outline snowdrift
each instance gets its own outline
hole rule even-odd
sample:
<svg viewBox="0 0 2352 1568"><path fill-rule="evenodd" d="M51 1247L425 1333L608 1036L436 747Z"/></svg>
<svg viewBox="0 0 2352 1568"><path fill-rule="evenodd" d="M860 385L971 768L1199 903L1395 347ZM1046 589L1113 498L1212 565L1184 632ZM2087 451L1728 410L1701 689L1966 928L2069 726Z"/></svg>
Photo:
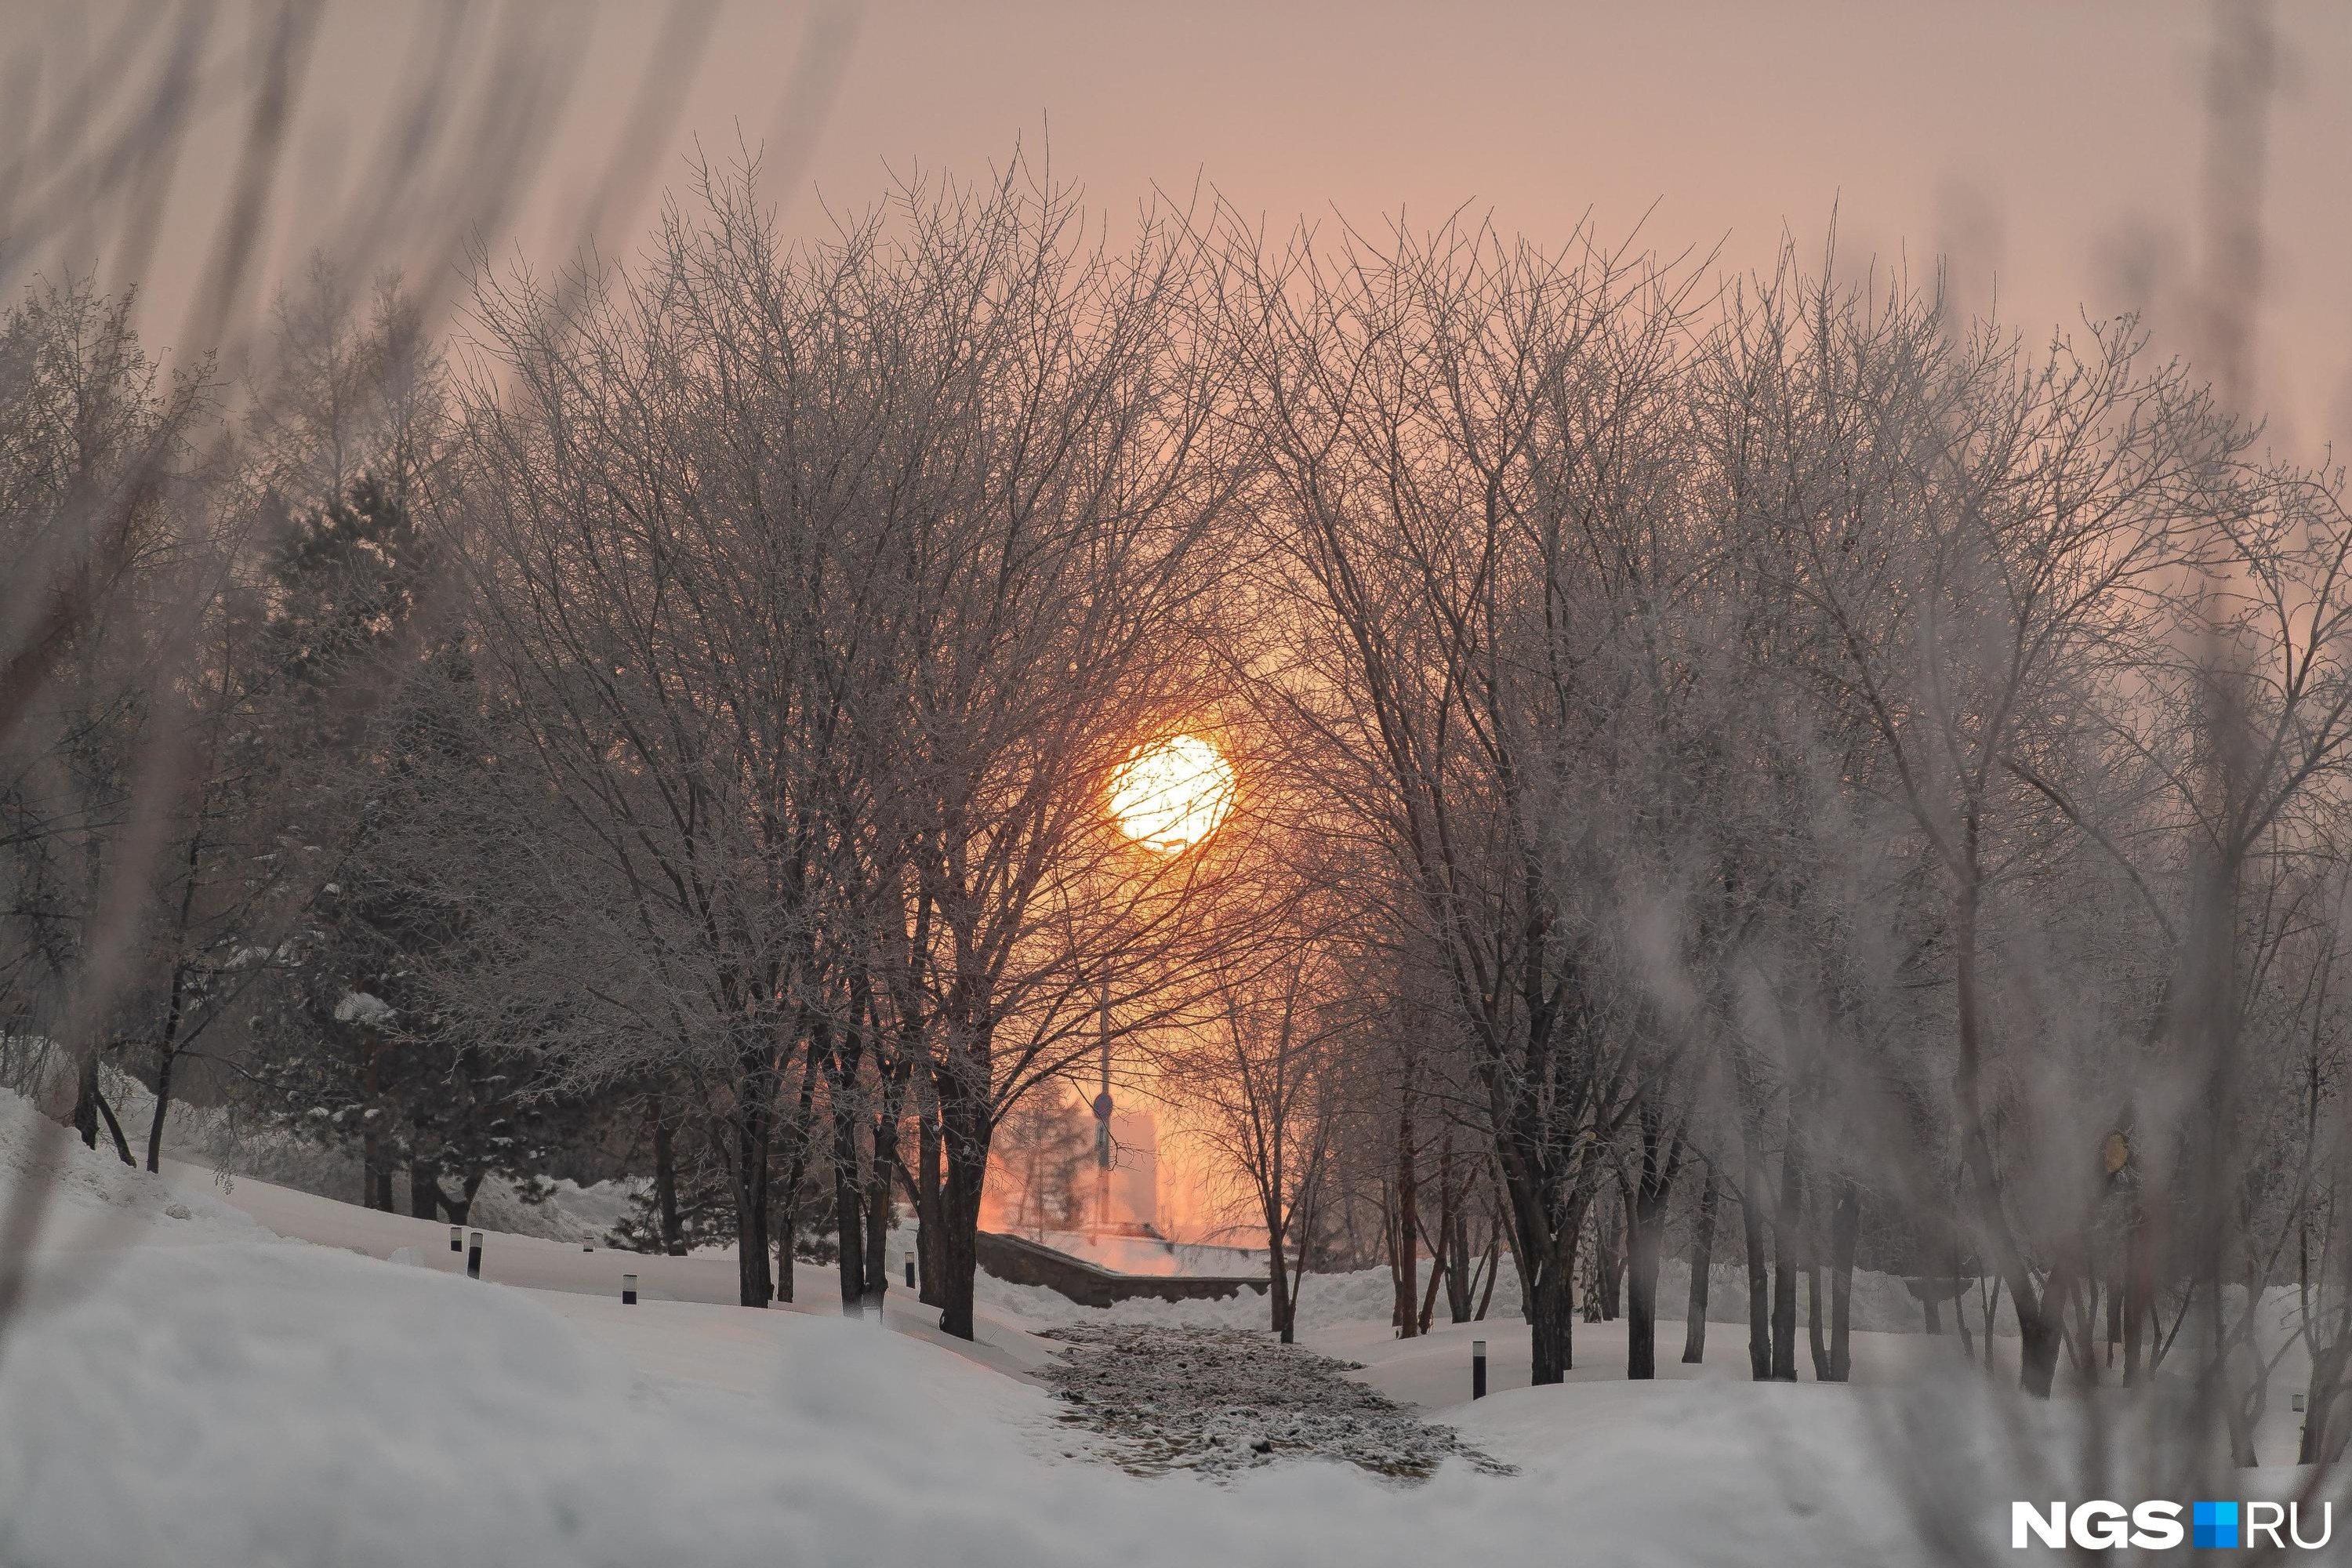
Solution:
<svg viewBox="0 0 2352 1568"><path fill-rule="evenodd" d="M54 1180L59 1225L108 1217L113 1247L45 1257L33 1297L0 1344L0 1562L37 1565L464 1564L843 1563L1165 1565L1553 1560L1566 1542L1591 1561L1694 1563L1900 1555L1885 1508L1847 1515L1835 1499L1790 1490L1789 1472L1835 1479L1865 1452L1860 1408L1839 1390L1743 1387L1730 1405L1696 1384L1609 1390L1607 1421L1584 1420L1583 1389L1503 1394L1459 1417L1465 1435L1524 1472L1487 1477L1450 1460L1428 1483L1408 1488L1323 1462L1289 1463L1221 1485L1184 1475L1143 1480L1091 1461L1044 1392L903 1333L827 1317L655 1302L630 1310L629 1331L656 1339L685 1321L741 1323L738 1351L765 1370L725 1390L639 1370L553 1307L579 1301L271 1238L227 1206L60 1140L55 1170L34 1169L28 1110L0 1098L0 1173Z"/></svg>

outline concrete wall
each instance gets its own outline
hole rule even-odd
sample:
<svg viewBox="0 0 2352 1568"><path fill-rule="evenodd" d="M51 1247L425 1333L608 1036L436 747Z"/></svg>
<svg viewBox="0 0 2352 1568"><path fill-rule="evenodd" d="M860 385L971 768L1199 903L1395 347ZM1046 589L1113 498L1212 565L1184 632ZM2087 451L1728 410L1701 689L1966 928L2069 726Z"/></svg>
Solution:
<svg viewBox="0 0 2352 1568"><path fill-rule="evenodd" d="M1228 1299L1246 1289L1263 1297L1270 1284L1264 1277L1142 1276L1117 1273L1019 1237L983 1232L978 1236L977 1255L982 1268L1003 1280L1048 1288L1081 1304L1105 1309L1120 1300L1141 1298L1165 1300Z"/></svg>

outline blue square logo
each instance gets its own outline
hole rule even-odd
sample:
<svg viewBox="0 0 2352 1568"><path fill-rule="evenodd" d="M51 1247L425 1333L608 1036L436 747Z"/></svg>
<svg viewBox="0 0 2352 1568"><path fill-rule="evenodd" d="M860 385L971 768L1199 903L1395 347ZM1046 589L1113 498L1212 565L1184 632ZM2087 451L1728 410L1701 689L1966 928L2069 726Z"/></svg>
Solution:
<svg viewBox="0 0 2352 1568"><path fill-rule="evenodd" d="M2197 1548L2237 1548L2240 1544L2239 1503L2232 1501L2197 1501L2192 1504L2192 1545Z"/></svg>

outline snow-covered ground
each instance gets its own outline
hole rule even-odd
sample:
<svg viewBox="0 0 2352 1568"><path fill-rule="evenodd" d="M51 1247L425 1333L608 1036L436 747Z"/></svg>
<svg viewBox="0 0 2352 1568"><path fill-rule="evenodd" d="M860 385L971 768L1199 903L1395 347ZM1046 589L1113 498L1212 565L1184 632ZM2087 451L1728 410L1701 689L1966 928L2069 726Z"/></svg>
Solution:
<svg viewBox="0 0 2352 1568"><path fill-rule="evenodd" d="M1186 1473L1140 1479L1101 1461L1036 1374L1059 1349L993 1293L977 1348L943 1342L899 1291L887 1322L731 1307L731 1265L722 1258L649 1258L493 1234L481 1282L464 1279L443 1227L244 1181L225 1193L195 1172L152 1178L40 1131L28 1107L0 1095L0 1204L31 1178L51 1190L30 1297L0 1342L0 1560L9 1565L737 1564L1273 1564L1891 1563L1927 1556L1890 1459L1932 1454L1939 1475L1969 1479L1968 1505L1933 1522L1943 1544L2005 1557L2009 1497L2061 1495L2049 1474L2005 1469L1977 1435L2000 1426L1974 1414L2000 1396L1923 1335L1858 1335L1858 1385L1750 1385L1735 1336L1693 1380L1622 1383L1622 1326L1580 1326L1578 1382L1528 1390L1519 1327L1503 1320L1399 1342L1381 1322L1336 1316L1356 1286L1334 1280L1333 1319L1304 1336L1309 1349L1366 1363L1349 1375L1457 1430L1463 1443L1517 1470L1502 1476L1449 1458L1419 1484L1312 1459L1245 1469L1221 1481ZM1496 1395L1467 1405L1466 1340L1492 1340ZM645 1277L648 1300L625 1308L614 1289L624 1267Z"/></svg>
<svg viewBox="0 0 2352 1568"><path fill-rule="evenodd" d="M164 1126L164 1157L235 1179L257 1180L357 1205L362 1199L361 1163L356 1150L316 1142L282 1128L239 1119L230 1109L173 1102ZM587 1187L569 1179L558 1178L540 1201L527 1203L511 1181L494 1177L481 1184L468 1222L509 1234L601 1246L629 1210L642 1182L609 1180ZM103 1065L105 1091L136 1153L142 1156L153 1110L152 1092L129 1074ZM398 1182L398 1196L406 1199L405 1176Z"/></svg>

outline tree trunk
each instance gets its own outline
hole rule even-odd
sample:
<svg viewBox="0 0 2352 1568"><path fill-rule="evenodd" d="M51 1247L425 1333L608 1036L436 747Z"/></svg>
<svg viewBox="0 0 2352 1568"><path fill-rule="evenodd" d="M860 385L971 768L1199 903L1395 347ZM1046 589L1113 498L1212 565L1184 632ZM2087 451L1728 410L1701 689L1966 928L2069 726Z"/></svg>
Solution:
<svg viewBox="0 0 2352 1568"><path fill-rule="evenodd" d="M1796 1286L1802 1186L1799 1159L1792 1136L1784 1152L1779 1202L1775 1217L1771 1373L1775 1380L1795 1381Z"/></svg>
<svg viewBox="0 0 2352 1568"><path fill-rule="evenodd" d="M1531 1343L1531 1386L1560 1383L1573 1365L1573 1293L1570 1288L1574 1257L1572 1241L1560 1250L1567 1255L1540 1264L1532 1271L1522 1269L1523 1295Z"/></svg>
<svg viewBox="0 0 2352 1568"><path fill-rule="evenodd" d="M97 1099L97 1107L104 1121L122 1163L134 1169L138 1168L122 1129L108 1100L101 1093Z"/></svg>
<svg viewBox="0 0 2352 1568"><path fill-rule="evenodd" d="M1629 1379L1651 1379L1655 1377L1655 1315L1656 1286L1666 1207L1684 1157L1680 1131L1666 1140L1662 1137L1662 1118L1646 1100L1637 1112L1643 1156L1635 1181L1625 1192L1624 1225L1626 1237Z"/></svg>
<svg viewBox="0 0 2352 1568"><path fill-rule="evenodd" d="M2028 1393L2045 1399L2051 1393L2060 1347L2045 1297L2038 1294L2026 1260L2003 1213L1991 1142L1981 1097L1982 1053L1977 922L1980 895L1977 868L1979 826L1972 810L1965 826L1968 873L1956 895L1952 924L1958 1052L1954 1074L1954 1097L1958 1114L1963 1170L1969 1181L1979 1222L1996 1277L2008 1284L2021 1331L2020 1385ZM1987 1363L1990 1365L1993 1340L1987 1332Z"/></svg>
<svg viewBox="0 0 2352 1568"><path fill-rule="evenodd" d="M386 1153L379 1129L382 1110L378 1103L380 1076L379 1049L373 1030L366 1030L362 1037L362 1206L389 1209L389 1185L379 1179L387 1172ZM379 1200L380 1184L384 1196Z"/></svg>
<svg viewBox="0 0 2352 1568"><path fill-rule="evenodd" d="M841 1077L835 1077L828 1105L833 1121L833 1235L839 1245L834 1259L842 1275L842 1317L858 1317L866 1301L866 1187L858 1163L858 1127L856 1106L845 1103Z"/></svg>
<svg viewBox="0 0 2352 1568"><path fill-rule="evenodd" d="M1859 1231L1859 1189L1850 1178L1838 1181L1831 1224L1832 1303L1829 1355L1830 1381L1848 1382L1851 1371L1851 1303L1853 1270Z"/></svg>
<svg viewBox="0 0 2352 1568"><path fill-rule="evenodd" d="M737 1110L732 1117L740 1305L766 1309L772 1300L773 1284L770 1268L768 1202L771 1189L774 1062L762 1053L746 1053L740 1059Z"/></svg>
<svg viewBox="0 0 2352 1568"><path fill-rule="evenodd" d="M1755 1382L1772 1379L1772 1342L1768 1306L1769 1289L1765 1256L1764 1221L1760 1198L1765 1173L1752 1153L1748 1160L1741 1198L1748 1285L1751 1373Z"/></svg>
<svg viewBox="0 0 2352 1568"><path fill-rule="evenodd" d="M1259 1195L1269 1247L1269 1292L1270 1327L1284 1345L1295 1342L1295 1288L1291 1284L1286 1252L1287 1234L1278 1189L1279 1173L1276 1173L1275 1184L1260 1188Z"/></svg>
<svg viewBox="0 0 2352 1568"><path fill-rule="evenodd" d="M1469 1194L1466 1190L1457 1197L1447 1235L1446 1289L1450 1321L1457 1324L1472 1321L1474 1276L1469 1239Z"/></svg>
<svg viewBox="0 0 2352 1568"><path fill-rule="evenodd" d="M773 1289L775 1301L789 1305L795 1300L796 1264L795 1249L800 1191L806 1156L804 1147L787 1166L786 1178L778 1187L776 1205L770 1215L776 1258Z"/></svg>
<svg viewBox="0 0 2352 1568"><path fill-rule="evenodd" d="M1812 1366L1817 1383L1829 1381L1830 1365L1826 1337L1827 1329L1821 1266L1809 1245L1805 1273L1807 1294L1807 1329Z"/></svg>
<svg viewBox="0 0 2352 1568"><path fill-rule="evenodd" d="M1431 1270L1426 1286L1423 1289L1417 1318L1417 1333L1423 1335L1430 1333L1436 1298L1444 1279L1445 1268L1444 1252L1441 1249L1433 1253Z"/></svg>
<svg viewBox="0 0 2352 1568"><path fill-rule="evenodd" d="M973 1339L973 1304L977 1263L977 1237L993 1126L989 1101L988 1058L984 1045L979 1050L941 1062L933 1075L940 1124L940 1139L946 1169L940 1194L942 1227L942 1331L964 1340Z"/></svg>
<svg viewBox="0 0 2352 1568"><path fill-rule="evenodd" d="M160 1161L167 1116L172 1100L173 1069L178 1051L167 1048L158 1052L153 1109L147 1134L145 1169L151 1173L160 1173Z"/></svg>
<svg viewBox="0 0 2352 1568"><path fill-rule="evenodd" d="M877 1313L882 1310L890 1284L887 1250L888 1237L894 1217L893 1173L899 1162L898 1149L898 1123L908 1068L898 1064L885 1071L877 1061L878 1105L871 1131L872 1152L866 1187L867 1205L866 1233L865 1288Z"/></svg>
<svg viewBox="0 0 2352 1568"><path fill-rule="evenodd" d="M655 1161L655 1191L662 1251L668 1256L684 1256L687 1251L679 1212L673 1130L663 1110L660 1099L654 1099L651 1110Z"/></svg>
<svg viewBox="0 0 2352 1568"><path fill-rule="evenodd" d="M941 1329L950 1335L968 1340L973 1339L973 1308L977 1267L976 1240L985 1178L985 1135L957 1127L944 1131L946 1169L941 1195L944 1270Z"/></svg>
<svg viewBox="0 0 2352 1568"><path fill-rule="evenodd" d="M1603 1205L1598 1235L1600 1251L1595 1276L1598 1282L1601 1321L1615 1321L1620 1315L1622 1308L1622 1282L1624 1268L1625 1232L1622 1213L1612 1205Z"/></svg>
<svg viewBox="0 0 2352 1568"><path fill-rule="evenodd" d="M1395 1323L1401 1339L1417 1336L1419 1311L1418 1265L1419 1239L1413 1120L1408 1083L1397 1122L1395 1213L1391 1229L1391 1266L1395 1289Z"/></svg>
<svg viewBox="0 0 2352 1568"><path fill-rule="evenodd" d="M793 1119L783 1130L784 1174L777 1194L781 1207L770 1216L777 1254L775 1300L791 1304L795 1299L797 1224L814 1133L814 1089L818 1070L814 1049L803 1051L803 1070Z"/></svg>
<svg viewBox="0 0 2352 1568"><path fill-rule="evenodd" d="M99 1077L97 1058L92 1055L84 1058L78 1067L76 1100L72 1113L72 1125L87 1148L96 1151L99 1124Z"/></svg>
<svg viewBox="0 0 2352 1568"><path fill-rule="evenodd" d="M1573 1366L1574 1276L1578 1240L1589 1196L1571 1190L1563 1200L1561 1183L1551 1178L1530 1152L1531 1137L1516 1132L1506 1140L1499 1163L1516 1264L1522 1279L1523 1311L1530 1337L1530 1384L1537 1386L1560 1382Z"/></svg>
<svg viewBox="0 0 2352 1568"><path fill-rule="evenodd" d="M942 1172L943 1142L935 1102L928 1107L918 1105L919 1164L917 1203L919 1268L918 1300L926 1305L945 1307L947 1266L944 1241L946 1231Z"/></svg>
<svg viewBox="0 0 2352 1568"><path fill-rule="evenodd" d="M1642 1214L1646 1202L1636 1194L1628 1208L1626 1231L1628 1261L1626 1300L1628 1324L1628 1378L1634 1381L1655 1378L1655 1299L1663 1214ZM1663 1194L1656 1202L1663 1210Z"/></svg>
<svg viewBox="0 0 2352 1568"><path fill-rule="evenodd" d="M431 1161L420 1154L412 1156L409 1170L411 1215L430 1220L436 1218L441 1207L441 1197L437 1183L437 1173Z"/></svg>
<svg viewBox="0 0 2352 1568"><path fill-rule="evenodd" d="M1702 1363L1704 1359L1711 1279L1712 1246L1719 1195L1719 1175L1711 1161L1699 1203L1690 1257L1690 1282L1686 1313L1685 1344L1682 1358L1685 1363Z"/></svg>

